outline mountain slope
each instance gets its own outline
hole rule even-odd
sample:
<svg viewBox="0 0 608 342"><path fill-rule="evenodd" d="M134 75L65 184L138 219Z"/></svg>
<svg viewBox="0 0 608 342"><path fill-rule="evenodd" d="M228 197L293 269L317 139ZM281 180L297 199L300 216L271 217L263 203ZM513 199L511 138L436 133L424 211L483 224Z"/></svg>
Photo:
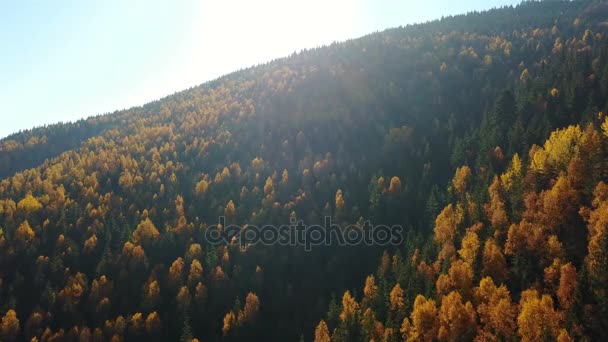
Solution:
<svg viewBox="0 0 608 342"><path fill-rule="evenodd" d="M88 335L103 339L172 339L194 337L204 340L235 339L309 339L323 315L335 340L370 339L370 323L381 322L383 339L399 338L404 318L422 302L417 294L440 301L459 287L445 285L450 270L463 260L452 260L444 238L433 237L446 206L475 207L459 224L454 250L465 228L478 223L496 229L482 206L491 202L494 176L511 171L510 161L517 152L526 167L534 164L533 144L542 144L553 130L578 123L605 146L597 113L608 110L608 54L604 5L580 1L531 3L390 30L298 54L238 72L140 107L75 123L51 126L14 135L0 141L0 210L0 313L6 313L2 335L7 340L17 337L46 339ZM293 216L309 224L323 223L326 215L342 226L369 219L375 224L401 224L409 229L403 246L320 246L308 252L297 246L210 246L203 235L221 216L238 225L288 224ZM531 284L543 282L545 264L530 265L507 253L504 233L493 242L504 256L509 277L492 277L507 284L514 302ZM555 234L566 250L557 268L570 262L578 271L588 260L586 221L575 208L567 216L582 233L566 241L561 234ZM602 163L586 162L594 167L583 170L590 184L572 186L586 196L577 206L601 208L601 193L594 205L591 192L604 177ZM550 328L555 336L564 328L572 336L595 338L606 321L579 321ZM521 193L500 190L510 196L508 222L524 226L524 210L543 212L525 205ZM359 288L379 262L377 304L363 303ZM534 193L551 188L569 159L536 183ZM457 166L468 165L465 187L447 189ZM390 304L396 282L404 289L403 306ZM386 277L389 253L401 271ZM469 264L476 285L488 273ZM352 289L341 306L330 299ZM602 291L601 281L594 280L586 292ZM586 303L599 313L598 298ZM417 249L415 262L404 262L413 252ZM547 221L529 219L531 224L548 225ZM479 240L487 243L489 237L477 232ZM5 323L19 321L18 330ZM516 336L516 325L507 330ZM476 313L474 321L484 324Z"/></svg>

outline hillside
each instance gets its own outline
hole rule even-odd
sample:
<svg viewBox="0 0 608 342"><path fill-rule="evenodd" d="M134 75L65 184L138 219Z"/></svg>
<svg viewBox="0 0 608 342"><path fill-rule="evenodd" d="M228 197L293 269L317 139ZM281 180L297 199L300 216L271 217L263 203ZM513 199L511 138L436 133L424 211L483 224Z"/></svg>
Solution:
<svg viewBox="0 0 608 342"><path fill-rule="evenodd" d="M204 340L400 341L405 340L599 340L608 326L608 278L607 208L608 108L608 5L592 1L543 1L388 30L330 46L309 50L238 72L136 108L71 123L53 125L15 134L0 141L0 334L3 340ZM322 245L311 248L273 244L208 243L208 233L221 217L246 232L246 225L324 224L326 216L341 227L365 223L405 226L404 242L397 246L365 245L350 246Z"/></svg>

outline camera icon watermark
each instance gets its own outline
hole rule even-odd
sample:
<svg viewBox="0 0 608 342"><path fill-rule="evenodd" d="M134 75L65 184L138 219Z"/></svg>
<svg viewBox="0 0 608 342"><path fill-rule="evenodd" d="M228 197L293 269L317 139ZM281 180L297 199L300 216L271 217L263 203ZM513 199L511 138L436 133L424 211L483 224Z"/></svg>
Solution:
<svg viewBox="0 0 608 342"><path fill-rule="evenodd" d="M323 225L306 225L303 221L292 218L289 225L265 225L261 226L251 225L240 226L231 224L227 225L225 217L221 216L218 220L218 224L208 227L205 231L204 238L210 245L224 245L229 244L238 245L242 248L255 245L303 246L306 251L311 251L313 247L334 245L343 246L356 246L360 245L373 246L397 246L403 243L406 229L400 225L373 225L368 221L343 227L333 223L330 216L325 216Z"/></svg>

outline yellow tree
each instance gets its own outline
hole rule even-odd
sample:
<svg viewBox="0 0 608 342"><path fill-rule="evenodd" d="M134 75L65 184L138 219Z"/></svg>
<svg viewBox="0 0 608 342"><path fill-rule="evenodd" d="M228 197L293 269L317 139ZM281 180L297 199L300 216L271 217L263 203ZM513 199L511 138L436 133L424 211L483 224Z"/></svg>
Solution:
<svg viewBox="0 0 608 342"><path fill-rule="evenodd" d="M490 277L485 277L480 282L479 287L475 288L474 293L474 300L481 325L481 329L478 333L480 340L511 340L514 336L516 328L516 317L517 313L516 306L512 303L509 291L504 284L497 288Z"/></svg>
<svg viewBox="0 0 608 342"><path fill-rule="evenodd" d="M242 325L253 323L258 315L260 306L260 302L258 296L254 293L250 292L247 296L245 301L245 305L243 309L239 313L237 318L237 322L239 326L244 326Z"/></svg>
<svg viewBox="0 0 608 342"><path fill-rule="evenodd" d="M203 269L201 264L197 259L193 259L191 263L188 278L188 282L189 286L193 286L202 280L203 273Z"/></svg>
<svg viewBox="0 0 608 342"><path fill-rule="evenodd" d="M608 269L608 250L607 246L608 236L608 184L601 182L595 187L594 196L591 209L584 207L581 211L588 224L588 246L587 244L588 253L585 259L585 263L591 288L596 298L607 298L608 294L605 284L608 284L608 274L605 269Z"/></svg>
<svg viewBox="0 0 608 342"><path fill-rule="evenodd" d="M560 313L555 311L552 298L548 295L541 295L535 290L526 290L521 293L520 308L520 312L517 319L518 327L518 332L522 341L541 341L550 338L554 339L558 337L560 330L559 325L562 319Z"/></svg>
<svg viewBox="0 0 608 342"><path fill-rule="evenodd" d="M476 313L470 301L463 303L461 295L454 291L443 297L441 301L441 306L438 313L440 326L438 332L438 339L441 341L453 341L470 340L475 336L476 328Z"/></svg>
<svg viewBox="0 0 608 342"><path fill-rule="evenodd" d="M482 260L483 266L482 272L482 276L488 276L492 278L497 283L502 283L506 280L507 274L507 267L505 258L500 248L499 248L494 240L490 238L491 239L486 240L484 247Z"/></svg>
<svg viewBox="0 0 608 342"><path fill-rule="evenodd" d="M336 211L337 213L341 213L344 210L345 202L343 198L342 190L338 189L335 195L335 205Z"/></svg>
<svg viewBox="0 0 608 342"><path fill-rule="evenodd" d="M363 291L364 295L361 305L363 309L369 308L370 307L374 307L374 305L378 299L378 287L375 282L375 278L373 275L369 275L366 279L364 289Z"/></svg>
<svg viewBox="0 0 608 342"><path fill-rule="evenodd" d="M454 241L458 228L463 220L463 215L462 211L459 207L455 208L450 204L448 204L437 217L435 221L434 234L434 238L435 240L441 248L439 259L442 260L449 260L453 258L455 252Z"/></svg>
<svg viewBox="0 0 608 342"><path fill-rule="evenodd" d="M500 180L498 176L495 176L493 181L488 190L490 197L490 202L485 205L485 209L487 217L491 224L496 230L500 232L508 226L508 221L505 202L502 185Z"/></svg>
<svg viewBox="0 0 608 342"><path fill-rule="evenodd" d="M155 312L151 312L147 317L145 321L145 326L148 333L148 334L153 335L159 333L161 328L161 321L159 315Z"/></svg>
<svg viewBox="0 0 608 342"><path fill-rule="evenodd" d="M389 187L388 191L390 195L396 196L400 194L401 192L402 187L401 180L399 179L400 178L395 176L391 178Z"/></svg>
<svg viewBox="0 0 608 342"><path fill-rule="evenodd" d="M178 257L172 264L169 270L168 279L169 277L169 282L170 286L175 287L182 283L184 269L185 265L184 260L180 257Z"/></svg>
<svg viewBox="0 0 608 342"><path fill-rule="evenodd" d="M405 310L404 293L399 283L397 283L393 288L390 293L389 300L389 309L395 313L401 314Z"/></svg>
<svg viewBox="0 0 608 342"><path fill-rule="evenodd" d="M224 212L227 218L231 220L235 218L236 214L236 208L234 203L231 199L227 204L225 208Z"/></svg>
<svg viewBox="0 0 608 342"><path fill-rule="evenodd" d="M0 323L0 329L2 333L2 337L7 341L15 341L19 335L20 327L20 323L15 310L11 309L6 312Z"/></svg>
<svg viewBox="0 0 608 342"><path fill-rule="evenodd" d="M413 309L409 320L404 322L401 330L403 335L407 335L407 341L422 341L429 342L437 339L439 328L439 319L435 301L431 299L427 300L424 296L418 295L415 300Z"/></svg>
<svg viewBox="0 0 608 342"><path fill-rule="evenodd" d="M567 310L571 307L575 300L576 295L577 283L577 278L578 278L576 269L571 263L567 263L569 264L562 265L560 269L560 275L559 286L557 291L557 295L560 305L562 309Z"/></svg>
<svg viewBox="0 0 608 342"><path fill-rule="evenodd" d="M231 311L224 316L223 323L223 329L222 327L223 336L227 336L236 325L236 321L234 313Z"/></svg>
<svg viewBox="0 0 608 342"><path fill-rule="evenodd" d="M461 249L457 251L459 255L463 260L472 265L474 264L477 257L480 245L479 237L475 231L468 228L464 236L461 243Z"/></svg>
<svg viewBox="0 0 608 342"><path fill-rule="evenodd" d="M159 231L153 223L149 218L146 218L140 223L132 234L133 242L137 244L148 244L159 239L160 235Z"/></svg>
<svg viewBox="0 0 608 342"><path fill-rule="evenodd" d="M321 320L317 326L315 330L315 337L314 342L331 342L331 340L329 332L328 327L324 320Z"/></svg>
<svg viewBox="0 0 608 342"><path fill-rule="evenodd" d="M26 213L30 213L41 209L42 205L35 197L34 198L30 192L25 198L18 202L17 207L19 209L25 212Z"/></svg>
<svg viewBox="0 0 608 342"><path fill-rule="evenodd" d="M452 181L452 185L454 192L460 196L464 195L468 188L472 174L471 170L467 165L457 168L455 175Z"/></svg>

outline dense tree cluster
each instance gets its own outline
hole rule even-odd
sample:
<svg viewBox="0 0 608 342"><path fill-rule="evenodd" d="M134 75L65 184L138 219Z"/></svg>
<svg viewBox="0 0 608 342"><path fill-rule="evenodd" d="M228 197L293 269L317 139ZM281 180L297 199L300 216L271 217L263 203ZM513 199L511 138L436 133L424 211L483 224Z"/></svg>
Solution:
<svg viewBox="0 0 608 342"><path fill-rule="evenodd" d="M9 341L218 340L264 339L334 341L528 340L555 339L560 341L598 339L608 327L608 218L608 120L608 40L605 20L608 6L588 1L546 1L460 16L386 31L308 51L238 72L141 107L67 124L60 124L18 133L0 141L0 339ZM399 224L408 229L403 246L317 246L307 253L302 246L207 244L203 235L222 217L238 227L288 224L295 218L309 224L323 224L328 215L336 225Z"/></svg>

